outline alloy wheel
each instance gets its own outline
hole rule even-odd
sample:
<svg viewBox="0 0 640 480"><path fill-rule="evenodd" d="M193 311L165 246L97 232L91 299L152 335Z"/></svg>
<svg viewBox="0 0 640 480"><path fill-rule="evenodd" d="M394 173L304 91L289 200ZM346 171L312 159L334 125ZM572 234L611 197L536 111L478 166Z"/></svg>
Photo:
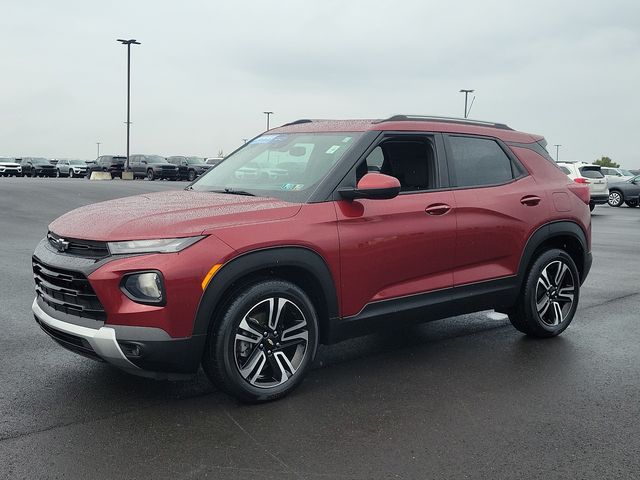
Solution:
<svg viewBox="0 0 640 480"><path fill-rule="evenodd" d="M609 195L608 200L609 205L615 207L617 207L621 205L623 201L622 197L620 193L616 191L612 191Z"/></svg>
<svg viewBox="0 0 640 480"><path fill-rule="evenodd" d="M309 336L307 321L301 309L291 300L280 297L269 297L253 306L242 319L236 331L234 341L234 354L236 366L241 376L254 387L267 389L281 385L290 380L303 362L308 352Z"/></svg>
<svg viewBox="0 0 640 480"><path fill-rule="evenodd" d="M536 309L541 321L546 325L554 327L560 325L568 316L573 306L576 286L574 277L568 265L561 260L556 260L547 264L542 271L538 279L535 298L536 304Z"/></svg>

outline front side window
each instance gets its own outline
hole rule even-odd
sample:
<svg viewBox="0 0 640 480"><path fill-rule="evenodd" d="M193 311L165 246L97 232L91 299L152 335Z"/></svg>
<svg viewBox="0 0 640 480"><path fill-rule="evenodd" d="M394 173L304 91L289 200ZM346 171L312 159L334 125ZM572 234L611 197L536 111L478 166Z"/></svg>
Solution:
<svg viewBox="0 0 640 480"><path fill-rule="evenodd" d="M253 195L278 198L289 201L306 202L323 179L360 137L362 133L346 132L333 132L329 133L299 133L265 134L255 139L233 154L227 157L215 168L210 170L191 186L193 190L227 192L239 191Z"/></svg>
<svg viewBox="0 0 640 480"><path fill-rule="evenodd" d="M398 178L401 186L401 192L412 192L436 188L437 184L435 151L433 142L430 137L416 136L400 136L385 139L376 147L358 167L356 173L358 180L368 172L377 172Z"/></svg>
<svg viewBox="0 0 640 480"><path fill-rule="evenodd" d="M449 144L451 152L450 165L455 175L455 186L462 187L496 185L509 182L519 175L510 159L497 142L491 139L457 136L449 136Z"/></svg>

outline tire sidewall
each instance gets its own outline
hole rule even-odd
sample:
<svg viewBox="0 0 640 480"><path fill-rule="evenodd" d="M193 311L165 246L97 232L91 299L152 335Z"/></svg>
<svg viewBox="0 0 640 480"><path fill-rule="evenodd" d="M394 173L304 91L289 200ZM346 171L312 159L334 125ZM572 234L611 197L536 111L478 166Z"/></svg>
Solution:
<svg viewBox="0 0 640 480"><path fill-rule="evenodd" d="M240 293L223 314L218 326L212 331L216 333L215 341L211 345L216 349L213 353L217 358L217 363L223 367L224 374L228 376L230 392L245 401L265 401L277 399L287 394L299 385L313 361L316 353L318 341L318 319L313 305L306 294L297 286L288 282L279 280L269 280L248 287ZM309 338L305 358L294 375L282 385L267 389L255 387L245 380L238 370L235 360L235 334L242 319L251 308L260 302L275 295L293 301L306 317Z"/></svg>
<svg viewBox="0 0 640 480"><path fill-rule="evenodd" d="M574 261L566 252L558 249L554 249L542 253L534 263L529 273L525 290L525 298L528 315L535 320L536 325L550 336L557 335L566 329L572 321L578 306L580 293L580 277ZM556 326L552 326L548 325L542 321L536 307L536 291L538 280L544 268L551 263L559 260L563 261L569 268L574 278L574 286L575 290L573 303L568 315L562 323Z"/></svg>

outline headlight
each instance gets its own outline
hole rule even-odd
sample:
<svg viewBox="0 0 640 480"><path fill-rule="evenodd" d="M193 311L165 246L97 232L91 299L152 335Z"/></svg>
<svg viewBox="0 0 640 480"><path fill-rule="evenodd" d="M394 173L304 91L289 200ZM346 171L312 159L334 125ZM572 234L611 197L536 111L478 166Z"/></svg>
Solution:
<svg viewBox="0 0 640 480"><path fill-rule="evenodd" d="M146 304L165 305L164 287L161 273L156 271L143 272L128 274L123 278L121 285L122 290L128 298L138 303Z"/></svg>
<svg viewBox="0 0 640 480"><path fill-rule="evenodd" d="M204 236L198 236L194 237L176 238L165 239L143 240L138 240L115 242L108 242L108 248L112 254L154 253L173 253L181 251L204 238Z"/></svg>

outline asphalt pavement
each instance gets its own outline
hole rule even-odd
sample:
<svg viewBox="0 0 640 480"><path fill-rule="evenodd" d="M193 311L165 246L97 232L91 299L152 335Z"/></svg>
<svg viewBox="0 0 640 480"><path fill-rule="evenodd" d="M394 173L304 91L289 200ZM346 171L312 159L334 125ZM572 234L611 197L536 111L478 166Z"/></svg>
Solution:
<svg viewBox="0 0 640 480"><path fill-rule="evenodd" d="M188 381L170 382L139 378L65 351L48 338L35 323L30 309L34 294L30 255L54 218L78 206L133 194L184 187L185 183L136 181L91 182L83 179L0 178L0 478L137 479L372 479L393 478L416 479L565 479L640 478L640 313L640 209L597 207L593 213L593 267L581 294L580 305L572 325L559 337L547 340L530 340L513 329L503 315L486 312L438 321L405 330L381 333L320 348L314 368L300 388L284 400L257 406L243 405L214 389L202 373Z"/></svg>

